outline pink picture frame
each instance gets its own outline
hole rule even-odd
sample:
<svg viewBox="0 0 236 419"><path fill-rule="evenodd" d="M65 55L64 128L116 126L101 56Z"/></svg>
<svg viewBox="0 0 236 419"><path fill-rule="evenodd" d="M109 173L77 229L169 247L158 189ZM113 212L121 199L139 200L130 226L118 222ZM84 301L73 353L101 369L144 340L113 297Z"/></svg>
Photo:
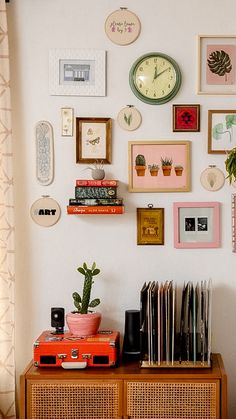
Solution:
<svg viewBox="0 0 236 419"><path fill-rule="evenodd" d="M220 202L175 202L173 205L174 229L174 248L216 248L220 247Z"/></svg>

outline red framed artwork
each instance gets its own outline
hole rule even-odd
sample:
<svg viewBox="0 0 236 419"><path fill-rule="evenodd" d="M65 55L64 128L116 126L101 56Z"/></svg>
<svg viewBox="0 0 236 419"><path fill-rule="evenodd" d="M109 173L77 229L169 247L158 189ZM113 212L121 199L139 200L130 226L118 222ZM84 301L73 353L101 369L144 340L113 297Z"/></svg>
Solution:
<svg viewBox="0 0 236 419"><path fill-rule="evenodd" d="M173 105L173 132L185 132L183 131L192 132L199 132L200 130L200 106L199 104L191 105L185 105L179 104L177 105Z"/></svg>

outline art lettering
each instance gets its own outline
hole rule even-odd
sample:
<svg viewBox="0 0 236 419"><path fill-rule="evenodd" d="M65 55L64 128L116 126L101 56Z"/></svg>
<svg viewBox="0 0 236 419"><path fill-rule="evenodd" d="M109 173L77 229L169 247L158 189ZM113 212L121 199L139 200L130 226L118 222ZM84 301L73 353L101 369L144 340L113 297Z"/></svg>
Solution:
<svg viewBox="0 0 236 419"><path fill-rule="evenodd" d="M44 215L42 216L47 215L54 215L52 216L56 215L56 209L35 209L34 214L37 215Z"/></svg>

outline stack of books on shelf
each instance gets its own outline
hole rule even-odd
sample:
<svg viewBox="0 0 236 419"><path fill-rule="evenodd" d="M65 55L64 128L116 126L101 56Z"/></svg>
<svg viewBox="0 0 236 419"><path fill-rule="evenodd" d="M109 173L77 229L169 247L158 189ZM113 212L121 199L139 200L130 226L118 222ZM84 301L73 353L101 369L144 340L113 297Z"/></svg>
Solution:
<svg viewBox="0 0 236 419"><path fill-rule="evenodd" d="M118 180L93 180L79 179L76 180L75 193L75 198L69 199L69 204L67 207L67 213L70 214L123 214L124 210L123 199L117 197Z"/></svg>

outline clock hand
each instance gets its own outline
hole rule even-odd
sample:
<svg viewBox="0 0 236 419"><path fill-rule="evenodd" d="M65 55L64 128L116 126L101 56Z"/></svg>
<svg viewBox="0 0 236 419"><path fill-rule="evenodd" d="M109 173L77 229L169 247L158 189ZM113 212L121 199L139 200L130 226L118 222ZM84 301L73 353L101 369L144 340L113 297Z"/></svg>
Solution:
<svg viewBox="0 0 236 419"><path fill-rule="evenodd" d="M166 71L170 69L170 67L169 67L165 69L159 73L155 73L154 78L154 80Z"/></svg>
<svg viewBox="0 0 236 419"><path fill-rule="evenodd" d="M153 83L155 80L158 76L157 69L157 64L155 67L154 77L153 78Z"/></svg>

